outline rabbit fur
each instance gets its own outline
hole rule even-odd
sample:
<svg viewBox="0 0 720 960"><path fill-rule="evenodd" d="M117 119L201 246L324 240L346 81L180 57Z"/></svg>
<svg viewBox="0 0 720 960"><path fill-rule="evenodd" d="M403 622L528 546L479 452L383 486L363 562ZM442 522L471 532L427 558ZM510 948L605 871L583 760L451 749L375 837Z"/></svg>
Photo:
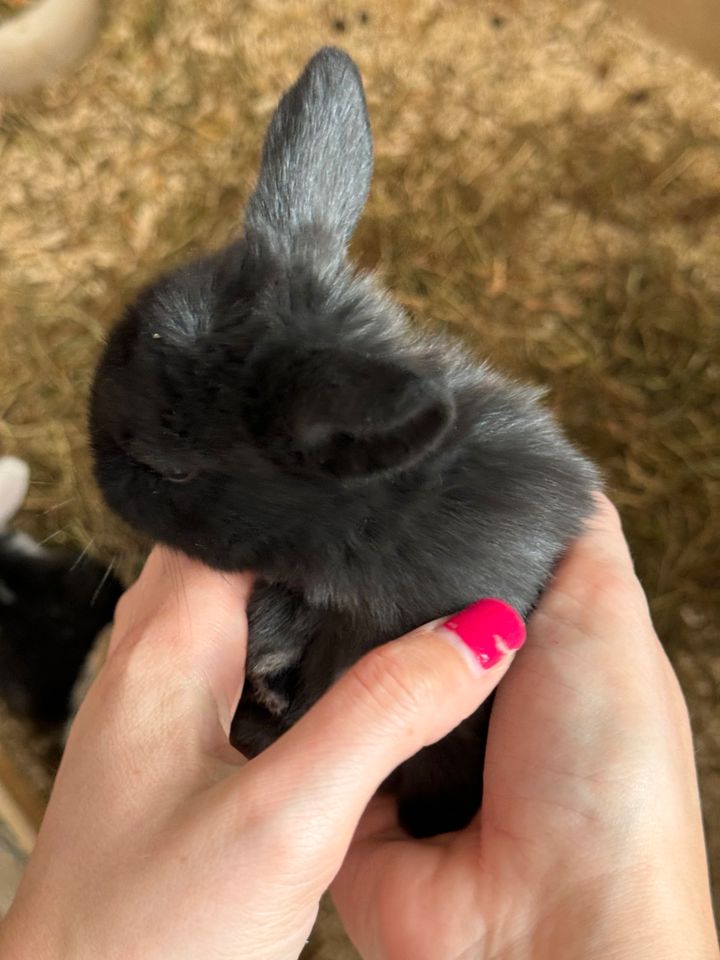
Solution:
<svg viewBox="0 0 720 960"><path fill-rule="evenodd" d="M24 501L29 483L29 470L25 462L13 456L0 457L0 694L14 712L45 722L59 723L68 716L73 685L99 630L111 620L122 587L109 571L87 555L39 544L24 532L12 530L7 526Z"/></svg>

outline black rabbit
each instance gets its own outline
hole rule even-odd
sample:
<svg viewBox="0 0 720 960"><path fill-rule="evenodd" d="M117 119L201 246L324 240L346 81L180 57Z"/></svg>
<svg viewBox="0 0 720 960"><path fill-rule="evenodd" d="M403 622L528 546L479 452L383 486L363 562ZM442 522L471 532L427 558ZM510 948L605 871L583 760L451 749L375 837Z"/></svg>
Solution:
<svg viewBox="0 0 720 960"><path fill-rule="evenodd" d="M110 506L144 533L223 570L253 569L260 578L252 602L247 686L233 724L233 744L251 756L264 748L301 715L344 670L370 648L426 621L453 612L480 597L499 597L527 615L564 547L577 535L591 509L597 472L567 441L538 402L538 392L509 382L445 337L417 332L371 277L355 273L346 258L347 245L367 197L372 172L372 145L361 79L351 58L335 48L320 49L279 104L266 135L258 184L248 203L243 237L230 246L161 279L145 290L112 332L96 375L91 404L91 434L99 483ZM487 708L398 769L386 786L398 795L400 822L415 836L462 828L480 805Z"/></svg>
<svg viewBox="0 0 720 960"><path fill-rule="evenodd" d="M25 498L30 473L24 462L13 457L0 457L0 695L13 711L41 722L57 723L66 719L71 708L72 688L98 633L111 619L122 588L118 580L90 556L64 549L41 546L26 534L5 527Z"/></svg>

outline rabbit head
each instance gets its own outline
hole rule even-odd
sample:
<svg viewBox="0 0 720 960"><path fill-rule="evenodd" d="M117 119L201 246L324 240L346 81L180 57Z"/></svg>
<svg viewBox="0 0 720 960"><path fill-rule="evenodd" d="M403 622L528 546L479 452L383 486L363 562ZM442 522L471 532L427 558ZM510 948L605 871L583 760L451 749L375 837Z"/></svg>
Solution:
<svg viewBox="0 0 720 960"><path fill-rule="evenodd" d="M266 133L258 182L247 206L243 236L229 247L164 277L145 290L111 333L95 378L90 415L97 478L110 505L136 527L209 563L230 568L259 562L259 551L312 514L321 527L358 487L372 489L440 452L456 417L445 353L431 338L410 335L402 313L367 276L357 274L347 263L347 246L367 198L372 170L372 144L361 78L351 58L335 48L324 48L313 57L296 83L282 98Z"/></svg>

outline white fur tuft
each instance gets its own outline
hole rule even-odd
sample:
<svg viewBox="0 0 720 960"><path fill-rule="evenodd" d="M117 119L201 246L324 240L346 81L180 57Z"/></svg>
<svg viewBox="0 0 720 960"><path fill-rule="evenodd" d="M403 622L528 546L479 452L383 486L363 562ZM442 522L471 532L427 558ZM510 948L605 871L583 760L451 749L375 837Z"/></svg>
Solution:
<svg viewBox="0 0 720 960"><path fill-rule="evenodd" d="M4 527L22 505L29 486L29 468L25 462L15 457L7 456L0 458L0 530Z"/></svg>

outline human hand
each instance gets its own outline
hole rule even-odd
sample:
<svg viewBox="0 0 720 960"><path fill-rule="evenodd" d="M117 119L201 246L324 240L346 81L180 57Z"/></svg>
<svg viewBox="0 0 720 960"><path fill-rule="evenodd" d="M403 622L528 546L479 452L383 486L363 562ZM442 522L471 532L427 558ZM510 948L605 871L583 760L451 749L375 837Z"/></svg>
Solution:
<svg viewBox="0 0 720 960"><path fill-rule="evenodd" d="M247 763L227 744L228 727L243 684L250 577L217 574L186 558L156 548L137 582L119 603L107 661L92 686L74 722L37 845L10 913L0 925L0 960L155 960L182 958L276 960L298 957L316 916L319 899L339 869L364 808L381 782L400 762L449 731L487 697L509 665L511 654L484 672L448 631L425 629L370 653L338 682L295 727L264 753Z"/></svg>
<svg viewBox="0 0 720 960"><path fill-rule="evenodd" d="M348 932L365 960L517 960L646 960L709 960L718 956L711 911L701 819L688 713L676 678L658 640L614 508L603 496L589 532L572 547L529 623L529 640L498 692L491 719L482 809L468 830L423 842L410 840L397 829L392 802L378 797L367 811L332 891Z"/></svg>

